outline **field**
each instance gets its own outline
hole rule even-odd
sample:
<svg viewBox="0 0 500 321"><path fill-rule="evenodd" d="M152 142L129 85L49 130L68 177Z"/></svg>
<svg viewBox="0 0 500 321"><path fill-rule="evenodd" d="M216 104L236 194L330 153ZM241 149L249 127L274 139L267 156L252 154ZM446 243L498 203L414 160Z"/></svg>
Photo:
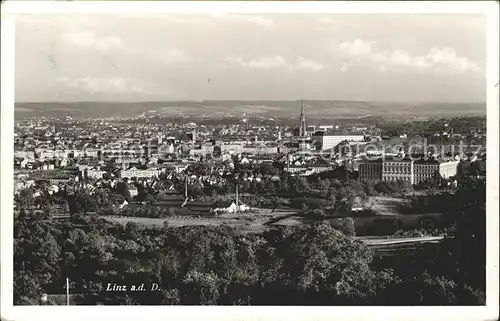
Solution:
<svg viewBox="0 0 500 321"><path fill-rule="evenodd" d="M208 226L213 226L228 225L236 228L242 233L256 233L261 232L266 229L268 223L283 217L294 215L295 211L285 210L277 210L273 212L269 209L256 209L250 213L224 214L217 216L179 216L160 218L123 217L117 216L100 216L109 221L125 225L129 222L133 222L142 224L149 228L156 227L162 227L165 221L169 226L174 227L199 225Z"/></svg>
<svg viewBox="0 0 500 321"><path fill-rule="evenodd" d="M396 216L403 215L396 211L396 207L405 201L401 198L390 197L378 196L374 196L376 197L371 197L370 202L370 208L374 211L379 215L384 216Z"/></svg>
<svg viewBox="0 0 500 321"><path fill-rule="evenodd" d="M174 227L199 225L210 226L216 226L225 225L234 227L242 233L256 233L261 232L273 225L298 225L309 224L319 220L315 219L304 218L300 215L300 211L287 208L278 209L273 212L271 209L259 208L247 213L222 214L217 216L192 216L186 215L161 218L152 218L109 216L102 217L106 220L122 224L126 224L129 222L134 222L142 224L148 227L162 227L166 221L168 225ZM422 219L429 219L435 221L439 221L443 216L439 213L413 214L401 214L396 211L396 205L405 200L400 198L380 197L373 197L370 202L371 208L377 214L370 216L360 216L352 215L355 224L356 234L362 236L372 235L377 236L390 235L400 229L409 229L420 228ZM336 217L327 217L323 220L330 220ZM345 213L340 216L345 217Z"/></svg>

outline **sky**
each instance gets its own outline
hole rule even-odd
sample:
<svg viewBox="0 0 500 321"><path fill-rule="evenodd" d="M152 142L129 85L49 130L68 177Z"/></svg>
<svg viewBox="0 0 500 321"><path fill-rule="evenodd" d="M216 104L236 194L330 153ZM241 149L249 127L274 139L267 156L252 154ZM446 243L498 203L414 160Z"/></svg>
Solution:
<svg viewBox="0 0 500 321"><path fill-rule="evenodd" d="M45 14L19 16L16 23L16 102L76 101L112 101L137 102L141 101L218 100L332 100L452 102L484 102L486 93L485 63L486 59L485 17L479 15L432 15L318 14L247 15L139 14L134 15L104 14Z"/></svg>

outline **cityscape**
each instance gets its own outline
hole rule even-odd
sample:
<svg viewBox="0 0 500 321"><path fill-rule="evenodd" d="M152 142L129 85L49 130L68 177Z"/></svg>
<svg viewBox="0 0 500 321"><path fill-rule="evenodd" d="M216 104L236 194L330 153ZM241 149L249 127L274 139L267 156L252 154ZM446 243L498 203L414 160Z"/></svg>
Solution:
<svg viewBox="0 0 500 321"><path fill-rule="evenodd" d="M485 91L458 90L470 82L482 89L485 80L476 74L484 67L480 61L460 55L459 44L477 40L481 19L472 16L459 19L469 23L463 34L466 39L450 38L446 50L431 49L427 56L406 57L401 50L388 53L359 40L339 42L337 53L355 56L351 62L344 55L337 69L329 71L333 63L305 57L300 45L276 40L279 46L297 54L297 63L286 57L246 60L236 55L245 50L255 53L290 26L320 26L337 21L330 17L297 18L272 16L194 17L173 42L213 52L211 41L219 48L215 55L226 55L223 42L236 51L223 62L241 67L240 73L210 62L214 67L196 78L187 75L198 62L179 50L160 48L160 56L130 44L133 38L145 46L148 32L119 37L118 27L127 32L123 18L53 18L51 24L39 17L20 20L17 49L22 49L34 26L50 35L68 41L51 59L42 59L60 67L42 67L29 60L41 53L20 51L14 133L14 305L226 305L277 306L484 306L486 302L486 103L479 98ZM356 82L373 73L374 80L369 90L357 84L348 90L370 96L377 87L394 86L388 78L403 79L406 72L416 80L406 87L408 97L416 91L429 99L423 101L392 99L392 89L372 99L337 98L341 89L328 89L310 73L344 73L336 85L340 88L359 72ZM113 63L128 65L125 55L137 64L136 76L151 66L150 77L164 84L176 78L190 96L167 95L167 86L154 93L128 81L91 82L93 64L107 64L93 72L123 72ZM394 23L413 28L424 28L428 21L448 23L452 17L423 17L393 17ZM254 43L238 51L235 37L220 39L232 29L256 32L247 38ZM154 25L165 37L177 30L169 25L191 17L166 16ZM207 39L195 38L188 29L205 25ZM39 71L56 79L51 86L33 79ZM377 20L371 21L351 29L368 33ZM83 65L65 65L64 52ZM88 53L88 63L76 57L87 49ZM90 34L90 28L98 25L103 34ZM421 43L436 41L422 32ZM88 76L71 81L79 71ZM439 102L446 93L453 102ZM87 31L74 32L75 27L86 26ZM317 85L299 89L307 81ZM436 85L456 80L457 85ZM356 19L345 18L354 27Z"/></svg>

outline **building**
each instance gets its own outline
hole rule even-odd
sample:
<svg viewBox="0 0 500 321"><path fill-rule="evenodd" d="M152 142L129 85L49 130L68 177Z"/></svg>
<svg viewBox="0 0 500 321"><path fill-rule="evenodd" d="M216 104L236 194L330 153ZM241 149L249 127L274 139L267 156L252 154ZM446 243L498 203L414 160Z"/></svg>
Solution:
<svg viewBox="0 0 500 321"><path fill-rule="evenodd" d="M313 134L311 138L313 146L318 150L327 150L331 149L335 147L340 143L344 141L353 142L362 142L365 138L363 134L359 133L342 133L328 132L318 131Z"/></svg>
<svg viewBox="0 0 500 321"><path fill-rule="evenodd" d="M187 210L187 214L196 215L212 215L213 211L213 202L197 201L193 202L189 202L184 206Z"/></svg>
<svg viewBox="0 0 500 321"><path fill-rule="evenodd" d="M301 105L301 109L299 123L299 137L302 138L307 136L307 128L305 116L304 111L304 105L302 100Z"/></svg>
<svg viewBox="0 0 500 321"><path fill-rule="evenodd" d="M359 180L364 181L378 181L382 180L382 173L383 165L382 160L376 160L372 161L363 161L359 163L358 168L358 174Z"/></svg>
<svg viewBox="0 0 500 321"><path fill-rule="evenodd" d="M213 212L218 213L232 213L236 212L238 207L237 206L235 202L231 201L220 201L213 204L212 209Z"/></svg>
<svg viewBox="0 0 500 321"><path fill-rule="evenodd" d="M408 159L403 159L399 160L386 160L382 162L382 181L408 181L412 184L414 184L414 172L413 161Z"/></svg>
<svg viewBox="0 0 500 321"><path fill-rule="evenodd" d="M334 126L332 125L321 125L317 127L319 128L319 130L323 131L327 131L335 129L334 128Z"/></svg>
<svg viewBox="0 0 500 321"><path fill-rule="evenodd" d="M33 151L28 151L25 150L21 151L15 151L14 153L14 157L22 158L25 159L30 160L34 160L35 158L35 152Z"/></svg>
<svg viewBox="0 0 500 321"><path fill-rule="evenodd" d="M427 160L419 160L414 162L414 185L419 183L435 177L439 176L446 179L452 177L456 175L459 161L449 161Z"/></svg>
<svg viewBox="0 0 500 321"><path fill-rule="evenodd" d="M83 173L84 173L84 177L85 176L92 179L102 179L104 174L107 172L102 170L98 168L89 167L91 168L86 168Z"/></svg>
<svg viewBox="0 0 500 321"><path fill-rule="evenodd" d="M120 177L125 178L135 178L133 177L140 178L147 178L158 177L160 172L159 170L155 168L139 169L133 166L129 168L120 172Z"/></svg>
<svg viewBox="0 0 500 321"><path fill-rule="evenodd" d="M138 189L135 187L131 187L130 189L129 187L130 196L133 197L137 196L138 194Z"/></svg>
<svg viewBox="0 0 500 321"><path fill-rule="evenodd" d="M249 210L250 208L248 205L240 203L238 204L237 205L235 201L218 201L212 205L212 212L217 214L224 213L228 213L230 214L238 212L243 212Z"/></svg>
<svg viewBox="0 0 500 321"><path fill-rule="evenodd" d="M278 147L276 146L263 146L247 145L242 148L243 153L249 153L247 154L257 155L274 154L278 153Z"/></svg>
<svg viewBox="0 0 500 321"><path fill-rule="evenodd" d="M228 153L241 154L243 151L243 145L241 144L223 143L225 144L221 144L220 147L221 153L228 152Z"/></svg>
<svg viewBox="0 0 500 321"><path fill-rule="evenodd" d="M358 165L358 173L360 181L408 181L412 184L416 184L438 176L438 175L443 178L448 178L456 175L457 171L458 161L421 160L413 161L409 159L393 159L389 160L361 161Z"/></svg>
<svg viewBox="0 0 500 321"><path fill-rule="evenodd" d="M439 166L439 173L441 177L446 179L451 177L456 176L458 167L459 161L455 160L453 161L441 162Z"/></svg>
<svg viewBox="0 0 500 321"><path fill-rule="evenodd" d="M414 162L414 184L418 184L422 182L435 177L439 174L440 170L440 162L436 160L419 160Z"/></svg>

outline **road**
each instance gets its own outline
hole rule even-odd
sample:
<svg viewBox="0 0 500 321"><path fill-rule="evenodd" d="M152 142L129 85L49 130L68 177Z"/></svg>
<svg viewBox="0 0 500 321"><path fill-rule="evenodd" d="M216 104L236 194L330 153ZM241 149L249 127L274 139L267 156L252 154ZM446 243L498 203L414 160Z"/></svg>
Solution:
<svg viewBox="0 0 500 321"><path fill-rule="evenodd" d="M368 246L373 246L390 245L394 244L417 243L434 243L439 242L444 239L444 236L422 236L424 237L394 238L378 238L368 237L370 238L362 237L356 237L361 240Z"/></svg>

